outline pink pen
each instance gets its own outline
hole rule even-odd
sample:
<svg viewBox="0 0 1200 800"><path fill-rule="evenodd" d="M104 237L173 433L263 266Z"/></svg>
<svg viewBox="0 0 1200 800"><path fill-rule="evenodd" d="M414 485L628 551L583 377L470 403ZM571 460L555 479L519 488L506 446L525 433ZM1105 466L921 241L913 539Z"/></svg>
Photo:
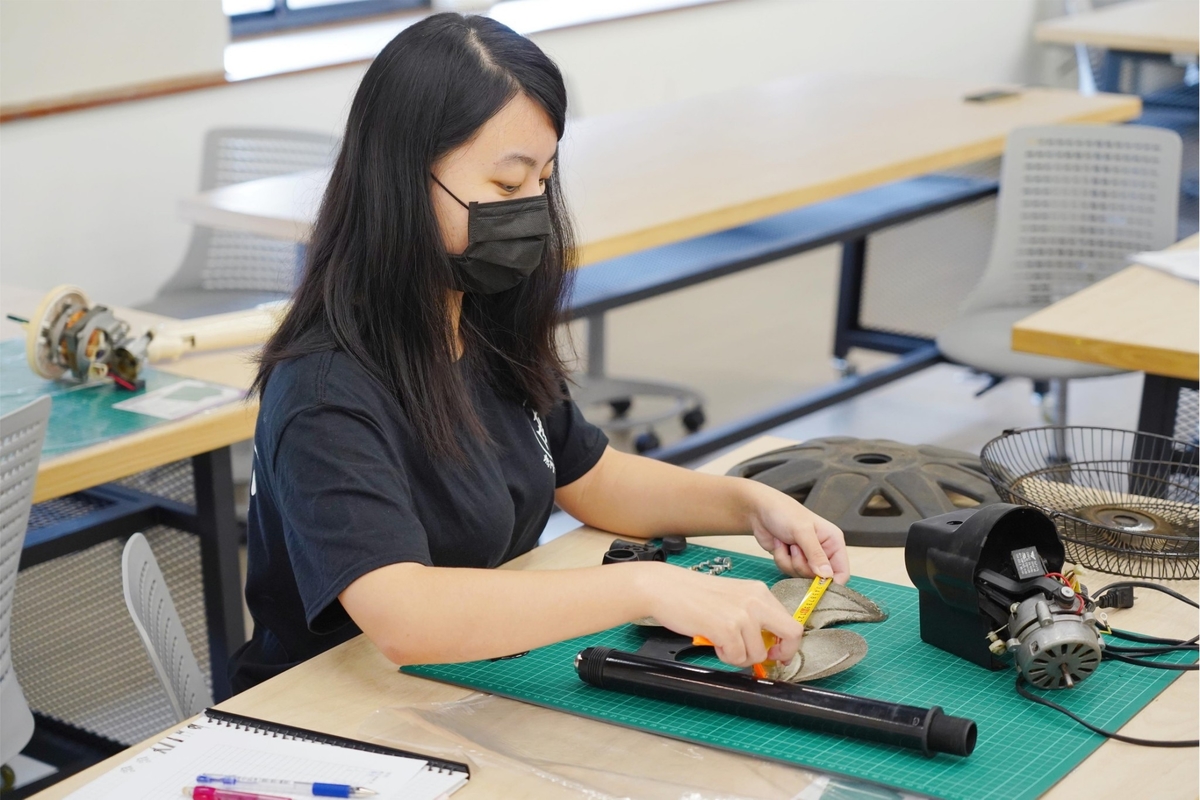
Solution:
<svg viewBox="0 0 1200 800"><path fill-rule="evenodd" d="M292 798L276 795L268 795L252 793L207 786L193 786L183 788L183 795L194 800L292 800Z"/></svg>

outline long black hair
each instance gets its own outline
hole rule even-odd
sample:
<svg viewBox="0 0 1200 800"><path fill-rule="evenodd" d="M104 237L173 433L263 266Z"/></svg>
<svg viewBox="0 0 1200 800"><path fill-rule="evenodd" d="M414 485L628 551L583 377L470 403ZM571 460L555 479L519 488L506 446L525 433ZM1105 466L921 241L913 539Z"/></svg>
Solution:
<svg viewBox="0 0 1200 800"><path fill-rule="evenodd" d="M472 405L468 380L483 380L499 394L546 414L561 397L565 371L556 339L559 312L575 256L570 225L557 184L559 167L546 185L553 227L541 264L520 286L494 295L464 294L459 327L464 356L458 366L449 288L455 285L431 198L431 172L438 159L467 141L507 103L521 92L543 108L562 139L568 102L560 70L534 43L488 17L436 14L404 30L382 50L365 74L352 103L344 136L310 241L304 273L285 320L263 348L253 389L262 395L273 369L287 359L332 348L343 350L398 399L426 449L436 457L463 458L463 432L482 442L490 441Z"/></svg>

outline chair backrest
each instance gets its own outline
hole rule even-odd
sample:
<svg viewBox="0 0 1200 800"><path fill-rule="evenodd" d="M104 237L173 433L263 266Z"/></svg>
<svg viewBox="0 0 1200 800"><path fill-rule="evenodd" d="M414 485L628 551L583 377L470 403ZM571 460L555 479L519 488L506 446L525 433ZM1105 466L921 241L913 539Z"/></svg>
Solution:
<svg viewBox="0 0 1200 800"><path fill-rule="evenodd" d="M29 518L37 470L51 407L50 397L44 396L0 418L0 763L6 763L24 748L33 732L34 722L16 678L11 653L11 618L19 563Z"/></svg>
<svg viewBox="0 0 1200 800"><path fill-rule="evenodd" d="M122 555L122 576L125 602L153 667L161 682L179 721L189 718L212 704L213 698L205 682L156 559L144 534L136 533L127 542Z"/></svg>
<svg viewBox="0 0 1200 800"><path fill-rule="evenodd" d="M1138 126L1077 125L1022 128L1010 133L1004 155L995 234L989 262L982 279L965 302L961 313L1007 307L1039 308L1051 304L1127 266L1131 253L1165 248L1176 240L1182 143L1179 136L1170 130Z"/></svg>
<svg viewBox="0 0 1200 800"><path fill-rule="evenodd" d="M298 275L297 246L293 243L247 233L196 227L181 266L161 292L199 289L291 293ZM221 128L208 131L205 138L200 189L205 191L241 182L330 166L338 148L338 138L321 133L284 129Z"/></svg>

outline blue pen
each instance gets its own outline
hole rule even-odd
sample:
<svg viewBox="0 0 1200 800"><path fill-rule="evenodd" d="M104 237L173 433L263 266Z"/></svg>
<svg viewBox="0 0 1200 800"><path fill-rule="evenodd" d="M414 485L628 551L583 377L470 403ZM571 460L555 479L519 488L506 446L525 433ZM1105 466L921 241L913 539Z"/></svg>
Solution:
<svg viewBox="0 0 1200 800"><path fill-rule="evenodd" d="M371 796L378 793L373 790L363 787L356 787L345 784L314 782L299 782L283 780L253 778L241 776L204 774L196 777L197 784L217 785L262 790L271 790L294 794L308 794L313 796L346 798Z"/></svg>

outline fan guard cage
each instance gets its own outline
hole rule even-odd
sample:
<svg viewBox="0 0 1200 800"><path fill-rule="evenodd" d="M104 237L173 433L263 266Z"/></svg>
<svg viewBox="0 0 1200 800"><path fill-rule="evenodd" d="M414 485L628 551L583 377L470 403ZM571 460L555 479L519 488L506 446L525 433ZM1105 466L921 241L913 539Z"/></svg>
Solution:
<svg viewBox="0 0 1200 800"><path fill-rule="evenodd" d="M1198 504L1197 445L1157 435L1105 428L1072 426L1008 430L983 446L981 464L1003 501L1035 507L1054 520L1070 562L1104 572L1133 577L1191 581L1198 575Z"/></svg>

